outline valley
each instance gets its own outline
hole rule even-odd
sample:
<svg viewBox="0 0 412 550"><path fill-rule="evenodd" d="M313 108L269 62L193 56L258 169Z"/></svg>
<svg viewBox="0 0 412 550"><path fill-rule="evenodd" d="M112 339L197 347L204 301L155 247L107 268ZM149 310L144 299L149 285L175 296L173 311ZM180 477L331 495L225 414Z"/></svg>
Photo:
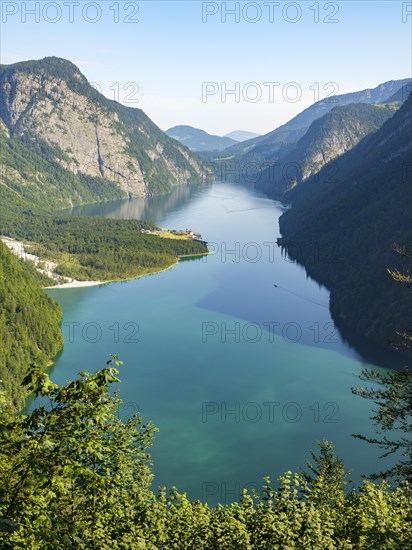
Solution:
<svg viewBox="0 0 412 550"><path fill-rule="evenodd" d="M143 161L130 143L146 148L162 133L137 109L128 109L108 100L90 86L85 78L72 63L55 57L1 68L2 102L2 178L0 232L15 253L29 247L30 255L25 257L40 265L40 270L26 266L43 287L59 285L63 288L95 285L112 281L126 281L175 266L178 260L218 251L227 245L213 243L209 228L205 234L208 244L182 228L192 224L198 230L196 218L191 223L181 218L172 233L163 231L152 222L159 219L163 226L162 212L170 207L178 208L198 196L198 186L209 185L212 171L217 175L223 164L212 159L203 162L173 139L163 137L160 153L165 160L172 150L175 159L187 164L185 178L193 178L190 184L177 180L170 172L158 188L146 180L143 187L126 188L128 177L106 159L103 128L119 128L119 139L127 139L129 160L118 160L131 166ZM408 185L400 186L398 195L395 192L395 180L403 177L396 168L404 165L410 150L408 138L411 98L406 100L411 81L389 81L373 89L335 97L334 102L318 101L287 124L265 136L259 136L223 150L243 175L251 158L265 160L257 181L251 182L238 176L238 184L254 187L271 198L292 204L279 218L281 234L274 241L293 260L303 265L308 274L332 290L330 304L333 320L355 349L381 364L395 367L407 358L394 350L394 340L411 303L407 289L390 281L387 269L402 269L393 248L409 241L411 225L406 214L395 232L387 222L382 222L377 247L384 241L385 250L378 254L371 248L371 239L364 251L342 231L333 233L325 218L324 201L335 201L336 205L348 198L346 191L351 185L344 178L354 178L354 166L359 165L358 184L353 199L360 206L365 191L357 191L370 181L383 193L384 187L368 176L364 184L365 160L370 150L373 157L368 162L375 167L381 158L373 159L376 143L389 139L385 147L394 168L383 157L385 167L373 168L387 180L388 194L376 200L379 207L397 199L391 208L398 209L408 201ZM93 125L97 137L97 151L91 140L79 147L93 162L86 165L71 146L81 126L85 137ZM49 102L58 119L65 119L68 130L58 131L58 123L51 134L48 127L35 123ZM389 288L380 302L371 304L371 288ZM356 232L356 240L363 230L371 233L366 216ZM139 197L146 194L160 196L147 201L164 207L147 206L145 199ZM347 296L358 288L355 304ZM365 265L364 277L359 279L359 265ZM146 153L160 170L163 170L151 153ZM122 121L122 130L110 120ZM144 181L144 161L139 169ZM219 237L224 243L227 236L224 231ZM82 113L75 106L83 101ZM31 93L21 93L28 84ZM171 194L169 184L174 181L175 188ZM331 206L331 215L341 206ZM115 173L125 176L120 183ZM74 159L76 171L69 171ZM345 190L345 198L339 196L340 189Z"/></svg>
<svg viewBox="0 0 412 550"><path fill-rule="evenodd" d="M397 57L381 55L382 65L370 79L349 75L335 59L332 36L338 40L340 27L325 31L316 6L311 6L317 31L297 36L294 29L308 27L290 15L300 4L288 2L282 9L284 30L279 50L268 47L277 36L260 34L246 41L226 20L212 22L217 41L207 39L207 19L220 12L214 5L183 31L180 23L195 7L172 4L155 14L151 2L139 7L138 32L125 31L120 6L108 6L117 22L102 42L98 24L69 48L76 63L57 55L22 61L12 52L0 70L0 548L40 550L153 550L382 549L409 548L411 537L411 334L412 184L412 80L394 68ZM284 106L218 101L216 89L234 81L237 89L280 84L267 79L288 77L290 86L303 89L289 70L295 62L304 81L315 82L306 65L323 68L324 84L317 75L315 101L304 108L284 97ZM238 30L250 23L250 7L233 14ZM126 67L137 81L105 81ZM368 50L362 34L358 49L346 58L352 63ZM322 54L296 56L304 48L322 45ZM44 27L27 24L27 36ZM343 87L329 80L342 73ZM242 83L238 73L256 80ZM320 90L335 90L319 100ZM3 20L15 14L6 9Z"/></svg>
<svg viewBox="0 0 412 550"><path fill-rule="evenodd" d="M208 503L218 503L221 485L258 487L260 477L287 468L297 468L301 461L300 448L322 437L333 438L338 453L353 472L369 472L376 463L376 450L351 438L355 423L358 430L373 434L369 421L372 405L351 394L350 389L365 366L376 369L396 365L396 355L380 349L376 364L372 359L378 347L370 344L360 351L343 338L329 311L329 292L306 275L305 269L283 254L275 242L279 236L278 221L284 209L258 191L226 182L216 182L212 185L191 190L190 200L170 197L169 205L160 197L109 204L76 207L76 215L109 216L113 219L156 212L155 223L168 227L196 226L207 239L213 255L183 260L173 269L154 276L98 287L47 291L62 307L65 348L50 372L52 380L60 384L76 375L79 357L83 357L91 370L98 368L101 354L117 353L126 365L122 373L123 414L139 410L145 420L150 418L160 430L153 447L155 486L175 483L193 499L205 499L205 487L199 479L211 482ZM224 492L224 503L234 498Z"/></svg>

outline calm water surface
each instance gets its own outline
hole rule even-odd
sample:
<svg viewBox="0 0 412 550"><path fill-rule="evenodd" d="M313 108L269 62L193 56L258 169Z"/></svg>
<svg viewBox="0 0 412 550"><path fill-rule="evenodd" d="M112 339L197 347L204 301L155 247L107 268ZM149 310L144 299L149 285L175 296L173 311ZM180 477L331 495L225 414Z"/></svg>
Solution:
<svg viewBox="0 0 412 550"><path fill-rule="evenodd" d="M224 183L216 183L205 187L181 187L169 196L96 205L72 209L74 214L149 219L166 228L189 228L201 233L215 253L206 257L182 261L176 267L163 273L130 281L89 288L53 290L48 291L62 305L65 346L52 370L52 379L61 384L83 369L92 371L103 366L110 354L118 354L122 361L120 390L124 403L122 414L127 415L139 410L145 420L152 420L159 429L152 451L156 485L176 486L193 498L225 502L235 499L240 488L261 486L262 476L269 475L274 479L287 470L298 470L309 457L309 452L324 435L333 442L356 483L361 476L390 464L379 461L377 449L351 437L352 432L372 434L369 403L351 394L350 388L359 384L358 375L367 363L343 341L330 316L328 291L307 277L303 268L287 259L275 245L282 207L251 189Z"/></svg>

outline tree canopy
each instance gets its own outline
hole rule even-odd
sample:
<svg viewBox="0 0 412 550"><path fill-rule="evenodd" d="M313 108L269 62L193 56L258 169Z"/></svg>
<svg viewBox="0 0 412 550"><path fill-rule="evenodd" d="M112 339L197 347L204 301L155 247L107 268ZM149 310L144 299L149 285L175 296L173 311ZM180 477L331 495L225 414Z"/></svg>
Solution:
<svg viewBox="0 0 412 550"><path fill-rule="evenodd" d="M29 550L103 549L221 550L314 549L386 549L409 548L412 537L412 504L410 486L405 482L391 488L385 480L378 485L366 480L358 490L345 494L343 465L334 455L330 443L324 442L319 456L313 455L315 462L311 475L286 473L279 477L277 489L267 477L260 493L244 491L239 502L211 507L200 501L191 501L174 487L168 492L162 486L156 495L150 488L152 477L149 450L155 429L151 423L144 424L139 414L125 420L118 417L119 395L108 390L118 379L120 361L114 356L103 369L92 374L82 371L78 379L58 388L41 369L33 366L23 383L41 399L30 414L14 416L8 408L4 395L0 393L0 492L0 547L9 550L20 548Z"/></svg>

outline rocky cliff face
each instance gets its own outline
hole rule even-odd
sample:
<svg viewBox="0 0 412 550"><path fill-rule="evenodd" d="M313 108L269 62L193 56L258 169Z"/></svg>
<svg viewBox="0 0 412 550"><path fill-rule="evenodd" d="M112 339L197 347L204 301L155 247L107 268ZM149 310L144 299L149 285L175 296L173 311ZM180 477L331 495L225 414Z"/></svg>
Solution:
<svg viewBox="0 0 412 550"><path fill-rule="evenodd" d="M336 108L322 118L315 121L296 147L296 153L301 156L301 165L302 169L301 178L303 180L318 172L324 165L340 156L354 147L366 136L375 131L389 118L394 114L395 108L387 108L364 104L355 104Z"/></svg>
<svg viewBox="0 0 412 550"><path fill-rule="evenodd" d="M26 143L35 142L48 144L55 160L64 168L75 174L81 174L114 182L129 196L142 196L166 191L175 185L192 181L198 181L203 177L201 161L188 150L161 132L140 109L128 108L106 98L97 92L74 65L67 61L55 57L0 67L1 105L1 116L13 139Z"/></svg>
<svg viewBox="0 0 412 550"><path fill-rule="evenodd" d="M339 157L354 147L366 136L378 130L395 112L397 108L390 106L386 107L366 104L354 104L336 108L313 122L306 133L298 142L293 150L274 165L263 172L257 186L277 198L283 198L302 182L318 172L328 163ZM334 179L335 166L331 163L329 171L329 178Z"/></svg>

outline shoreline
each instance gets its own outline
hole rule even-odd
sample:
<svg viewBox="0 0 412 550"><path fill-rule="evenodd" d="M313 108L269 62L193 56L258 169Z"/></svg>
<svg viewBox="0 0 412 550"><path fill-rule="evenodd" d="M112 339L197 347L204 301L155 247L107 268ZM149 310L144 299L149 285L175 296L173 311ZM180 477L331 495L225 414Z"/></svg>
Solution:
<svg viewBox="0 0 412 550"><path fill-rule="evenodd" d="M106 284L113 281L85 281L75 280L75 281L63 283L58 284L50 286L42 287L43 290L50 289L78 288L97 286L101 285Z"/></svg>
<svg viewBox="0 0 412 550"><path fill-rule="evenodd" d="M45 289L54 288L72 288L92 286L103 284L105 282L97 281L82 281L56 274L57 263L49 260L42 260L36 255L27 252L27 248L31 248L28 244L6 236L0 236L1 240L15 256L24 261L33 261L38 272L57 282L57 284L41 288ZM44 268L39 268L39 264L44 264Z"/></svg>
<svg viewBox="0 0 412 550"><path fill-rule="evenodd" d="M98 286L113 283L125 282L147 276L166 271L174 267L179 263L180 259L194 257L206 256L215 252L213 251L208 251L204 253L182 255L178 257L174 263L164 268L151 270L145 273L123 279L116 279L104 281L82 280L73 279L55 274L56 263L46 260L40 260L40 258L27 252L25 248L27 244L12 238L4 236L0 236L0 238L13 254L25 261L30 260L34 262L36 266L42 261L45 265L45 269L38 269L39 272L43 273L52 280L56 275L66 282L59 282L53 285L42 287L43 290L82 288Z"/></svg>
<svg viewBox="0 0 412 550"><path fill-rule="evenodd" d="M178 262L178 259L175 263L165 268L158 270L152 271L138 275L123 279L114 279L106 281L82 281L78 280L71 282L59 284L52 286L46 287L42 287L43 290L50 289L60 289L62 290L72 288L80 288L87 287L100 286L112 283L119 283L126 282L143 277L166 271L176 266Z"/></svg>
<svg viewBox="0 0 412 550"><path fill-rule="evenodd" d="M171 269L177 265L181 259L193 257L199 257L204 256L211 255L215 253L215 251L207 251L209 252L198 254L192 254L180 256L174 263L167 267L160 269L155 270L128 278L124 279L116 279L105 281L81 281L77 280L70 282L59 284L53 286L43 287L42 286L43 290L56 289L62 290L72 288L78 288L87 287L100 286L112 283L119 283L126 282L148 276L156 274L162 273Z"/></svg>

